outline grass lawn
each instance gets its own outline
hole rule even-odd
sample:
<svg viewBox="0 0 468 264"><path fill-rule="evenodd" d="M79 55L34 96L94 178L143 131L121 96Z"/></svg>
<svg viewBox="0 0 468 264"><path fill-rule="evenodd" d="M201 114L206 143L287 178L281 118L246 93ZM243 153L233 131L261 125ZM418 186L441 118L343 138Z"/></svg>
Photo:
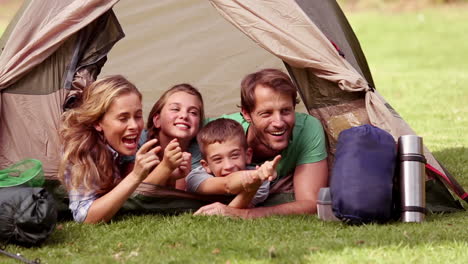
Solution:
<svg viewBox="0 0 468 264"><path fill-rule="evenodd" d="M195 217L188 214L177 216L127 216L112 223L94 226L63 222L41 248L26 248L10 245L5 250L15 253L19 252L29 259L40 258L43 263L311 263L465 263L468 258L468 213L463 212L445 215L430 215L424 223L418 224L395 223L386 225L346 226L340 223L321 222L314 216L292 216L250 220L242 220L217 217ZM424 139L425 143L460 182L464 187L468 188L468 92L468 77L466 44L468 40L468 24L466 18L468 8L427 9L405 13L379 13L371 11L348 14L349 19L356 32L367 57L378 90L401 115ZM20 263L15 260L0 256L0 263Z"/></svg>

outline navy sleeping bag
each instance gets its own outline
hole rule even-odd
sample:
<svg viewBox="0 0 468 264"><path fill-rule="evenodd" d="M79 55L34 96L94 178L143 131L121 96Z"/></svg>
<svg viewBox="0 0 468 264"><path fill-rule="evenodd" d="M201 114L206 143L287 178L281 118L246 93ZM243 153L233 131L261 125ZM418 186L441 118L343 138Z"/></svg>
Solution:
<svg viewBox="0 0 468 264"><path fill-rule="evenodd" d="M364 126L355 127L342 131L339 136L335 156L335 161L333 165L330 183L330 187L332 199L332 208L336 217L349 224L360 224L372 222L377 222L381 223L391 220L394 211L393 198L392 200L397 151L395 142L392 136L386 131L370 125L362 125Z"/></svg>

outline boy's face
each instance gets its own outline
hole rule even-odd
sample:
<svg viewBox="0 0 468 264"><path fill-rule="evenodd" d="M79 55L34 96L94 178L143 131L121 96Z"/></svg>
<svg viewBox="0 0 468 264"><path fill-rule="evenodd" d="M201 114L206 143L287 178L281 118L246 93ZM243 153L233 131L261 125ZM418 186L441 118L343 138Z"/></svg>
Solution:
<svg viewBox="0 0 468 264"><path fill-rule="evenodd" d="M216 177L223 177L228 175L234 172L245 169L247 164L251 163L252 153L250 147L246 150L238 137L232 137L221 143L215 142L217 143L209 144L205 147L206 159L201 159L201 164L205 169L208 173L212 174Z"/></svg>

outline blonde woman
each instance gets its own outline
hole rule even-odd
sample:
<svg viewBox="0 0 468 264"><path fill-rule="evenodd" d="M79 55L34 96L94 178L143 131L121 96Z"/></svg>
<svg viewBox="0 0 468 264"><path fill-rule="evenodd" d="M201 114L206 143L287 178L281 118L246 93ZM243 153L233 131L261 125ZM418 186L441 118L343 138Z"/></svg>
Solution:
<svg viewBox="0 0 468 264"><path fill-rule="evenodd" d="M151 140L147 142L137 151L138 141L144 125L142 109L141 94L134 85L120 75L116 75L97 80L84 90L82 102L79 106L64 113L60 133L64 148L64 153L59 172L60 178L68 190L70 201L69 206L73 214L75 221L90 223L106 222L110 220L142 181L147 177L149 173L160 161L157 154L161 147L153 147L158 140ZM125 175L126 168L121 165L120 159L122 155L135 155L136 152L134 165L130 173Z"/></svg>
<svg viewBox="0 0 468 264"><path fill-rule="evenodd" d="M154 105L149 115L147 125L147 136L145 135L148 139L157 139L162 151L158 152L161 164L154 170L150 174L144 181L151 183L173 187L175 186L179 189L185 189L185 181L183 178L191 171L192 157L196 161L200 160L201 156L197 145L194 140L204 121L204 108L202 96L198 90L189 84L176 84L164 93Z"/></svg>

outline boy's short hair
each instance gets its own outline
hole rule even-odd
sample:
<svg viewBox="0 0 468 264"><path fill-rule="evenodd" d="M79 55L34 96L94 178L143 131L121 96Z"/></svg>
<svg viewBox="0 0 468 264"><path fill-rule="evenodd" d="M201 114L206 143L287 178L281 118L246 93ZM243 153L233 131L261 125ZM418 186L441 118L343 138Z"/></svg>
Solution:
<svg viewBox="0 0 468 264"><path fill-rule="evenodd" d="M205 150L208 145L216 143L222 143L235 137L238 138L241 145L244 149L248 148L247 142L244 130L240 123L234 120L225 118L220 118L206 124L199 132L197 136L197 141L203 158L206 158Z"/></svg>

